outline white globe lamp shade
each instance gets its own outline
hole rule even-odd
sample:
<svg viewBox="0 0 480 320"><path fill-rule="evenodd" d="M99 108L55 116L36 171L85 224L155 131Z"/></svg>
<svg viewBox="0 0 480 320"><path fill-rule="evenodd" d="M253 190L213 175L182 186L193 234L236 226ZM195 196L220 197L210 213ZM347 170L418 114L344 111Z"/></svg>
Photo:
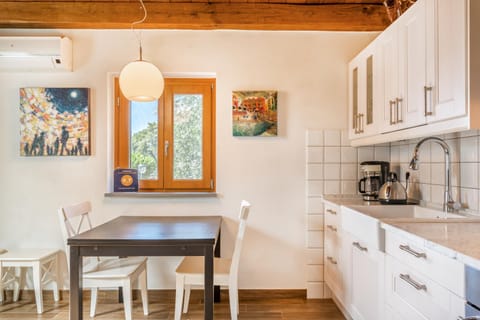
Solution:
<svg viewBox="0 0 480 320"><path fill-rule="evenodd" d="M141 60L128 63L120 72L119 81L120 88L123 94L128 100L144 102L158 100L162 94L164 87L164 79L159 69L153 64L147 61Z"/></svg>

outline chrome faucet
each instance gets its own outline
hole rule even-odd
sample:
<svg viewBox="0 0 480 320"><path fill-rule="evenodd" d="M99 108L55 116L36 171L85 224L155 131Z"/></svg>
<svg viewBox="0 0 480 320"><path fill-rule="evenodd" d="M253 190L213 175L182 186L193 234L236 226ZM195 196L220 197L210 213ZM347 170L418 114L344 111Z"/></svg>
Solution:
<svg viewBox="0 0 480 320"><path fill-rule="evenodd" d="M415 147L413 156L410 162L409 167L414 170L418 170L418 161L419 149L422 144L427 141L431 141L435 142L441 146L444 152L445 170L445 186L443 208L444 212L454 212L454 202L451 195L451 168L450 153L450 149L447 143L443 140L437 137L427 137L418 142Z"/></svg>

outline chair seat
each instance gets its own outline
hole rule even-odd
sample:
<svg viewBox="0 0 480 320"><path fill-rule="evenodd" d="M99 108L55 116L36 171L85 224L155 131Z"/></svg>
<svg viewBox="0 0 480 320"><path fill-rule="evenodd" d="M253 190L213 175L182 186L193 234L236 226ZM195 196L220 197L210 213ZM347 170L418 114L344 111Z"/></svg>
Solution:
<svg viewBox="0 0 480 320"><path fill-rule="evenodd" d="M146 257L132 257L124 258L111 257L107 258L103 258L99 261L92 262L83 267L84 268L83 279L108 279L127 278L134 274L138 270L141 265L146 263L147 259Z"/></svg>
<svg viewBox="0 0 480 320"><path fill-rule="evenodd" d="M185 276L187 283L190 283L200 285L204 283L204 256L186 256L177 268L176 271L177 275L181 274ZM214 284L219 285L228 285L230 270L232 259L220 258L214 257Z"/></svg>

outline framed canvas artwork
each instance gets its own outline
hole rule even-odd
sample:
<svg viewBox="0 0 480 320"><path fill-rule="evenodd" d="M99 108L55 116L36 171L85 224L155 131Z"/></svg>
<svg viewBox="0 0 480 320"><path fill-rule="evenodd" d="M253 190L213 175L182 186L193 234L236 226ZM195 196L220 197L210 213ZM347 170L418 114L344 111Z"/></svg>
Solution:
<svg viewBox="0 0 480 320"><path fill-rule="evenodd" d="M52 88L32 87L32 88L20 88L20 156L83 156L91 154L90 145L90 127L89 120L90 112L88 88Z"/></svg>
<svg viewBox="0 0 480 320"><path fill-rule="evenodd" d="M277 91L234 91L232 95L232 104L233 136L277 136Z"/></svg>

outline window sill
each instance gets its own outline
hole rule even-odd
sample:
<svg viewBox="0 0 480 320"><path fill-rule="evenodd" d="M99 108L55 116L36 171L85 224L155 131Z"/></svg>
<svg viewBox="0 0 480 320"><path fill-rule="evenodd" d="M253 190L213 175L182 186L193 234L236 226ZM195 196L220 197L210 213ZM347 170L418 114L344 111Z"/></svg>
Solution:
<svg viewBox="0 0 480 320"><path fill-rule="evenodd" d="M200 198L217 197L219 193L213 192L109 192L104 194L105 197L133 198Z"/></svg>

